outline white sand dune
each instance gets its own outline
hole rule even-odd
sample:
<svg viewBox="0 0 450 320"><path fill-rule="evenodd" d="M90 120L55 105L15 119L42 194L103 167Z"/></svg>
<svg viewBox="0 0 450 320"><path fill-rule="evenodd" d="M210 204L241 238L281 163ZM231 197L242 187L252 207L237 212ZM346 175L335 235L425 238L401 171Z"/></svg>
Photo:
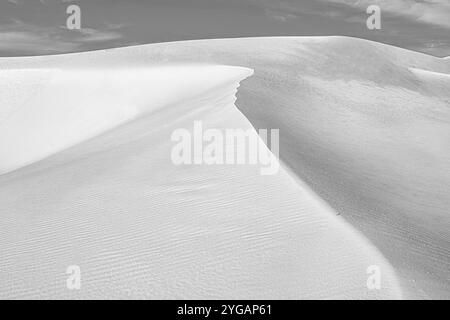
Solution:
<svg viewBox="0 0 450 320"><path fill-rule="evenodd" d="M449 61L371 42L339 37L322 38L255 38L178 42L57 56L0 59L0 82L9 84L0 90L0 210L0 298L353 298L450 297L449 190L450 95L441 84L450 70ZM262 176L255 165L199 166L175 166L170 162L171 134L176 128L191 128L194 120L202 120L208 128L280 128L280 156L284 163L278 175ZM67 290L65 269L70 265L79 265L82 271L82 289L73 291ZM382 290L368 290L366 268L377 264L382 270ZM419 75L410 67L445 76Z"/></svg>
<svg viewBox="0 0 450 320"><path fill-rule="evenodd" d="M90 69L44 69L41 76L38 70L17 70L18 75L23 77L13 85L13 91L7 85L0 89L1 103L6 106L0 119L0 174L13 170L41 159L138 117L181 101L185 101L214 90L217 86L221 88L228 83L236 82L239 77L238 68L219 66L179 66L159 68L116 68L104 70ZM16 77L15 70L8 70L3 81L7 83L9 77ZM29 90L38 79L40 90ZM147 94L150 87L152 92Z"/></svg>

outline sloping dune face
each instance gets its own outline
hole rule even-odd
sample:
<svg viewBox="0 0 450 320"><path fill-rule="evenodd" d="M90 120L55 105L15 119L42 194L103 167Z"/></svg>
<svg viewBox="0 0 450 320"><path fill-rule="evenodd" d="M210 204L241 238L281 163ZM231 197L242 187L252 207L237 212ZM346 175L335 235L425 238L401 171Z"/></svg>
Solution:
<svg viewBox="0 0 450 320"><path fill-rule="evenodd" d="M140 47L137 55L141 61L197 61L246 66L255 70L255 75L245 81L238 93L238 107L256 128L280 128L280 158L325 201L371 240L395 268L407 298L450 298L450 120L449 59L442 59L369 41L343 37L303 38L262 38L185 42ZM110 56L118 56L121 49ZM151 51L151 58L146 56Z"/></svg>
<svg viewBox="0 0 450 320"><path fill-rule="evenodd" d="M261 175L259 167L251 164L233 165L175 165L171 160L173 131L182 128L190 130L195 121L201 121L205 128L254 130L250 122L235 106L237 88L241 81L253 73L249 68L208 65L162 63L158 57L162 46L147 46L113 51L48 57L0 60L1 80L9 84L9 89L1 92L1 169L4 173L0 177L0 298L347 298L400 298L402 293L393 270L376 248L346 223L302 182L282 167L276 175ZM375 290L367 286L367 270L374 266L381 269L382 275L381 287ZM79 287L73 288L73 269L80 276Z"/></svg>
<svg viewBox="0 0 450 320"><path fill-rule="evenodd" d="M154 112L160 108L204 94L219 86L235 81L248 71L242 68L219 66L191 66L181 65L162 68L154 67L131 68L77 69L57 68L51 69L26 69L4 70L0 85L0 102L3 108L0 114L0 174L16 169L39 160L145 114Z"/></svg>
<svg viewBox="0 0 450 320"><path fill-rule="evenodd" d="M366 41L337 37L325 38L260 38L179 42L69 55L0 60L0 82L9 83L8 93L1 92L0 130L12 138L0 140L2 148L14 149L13 138L17 136L21 147L9 152L2 150L2 172L9 172L0 176L0 297L100 298L111 297L154 298L347 298L449 298L450 242L449 194L450 96L446 85L450 67L449 61ZM197 119L209 128L280 128L280 157L284 164L277 175L263 177L256 166L174 166L170 160L172 132L178 128L191 128ZM63 113L54 121L42 122L42 117L58 115L56 88L97 88L95 93L84 92L80 97L64 90L77 102L72 105L78 123L90 122L81 132ZM74 264L82 271L81 290L67 290L65 269ZM381 271L381 290L367 288L367 267L376 265ZM182 64L187 78L198 74L201 84L181 81L177 70ZM29 120L21 107L46 109ZM25 85L36 98L22 96L20 85ZM160 81L165 67L172 72L169 81ZM251 74L253 68L254 74L240 84L235 108L236 91L240 81ZM208 91L210 72L217 81ZM45 142L47 138L55 139L51 149ZM167 88L159 97L155 88ZM342 218L361 231L355 232ZM192 63L208 63L214 66L199 66ZM183 96L183 89L194 93Z"/></svg>

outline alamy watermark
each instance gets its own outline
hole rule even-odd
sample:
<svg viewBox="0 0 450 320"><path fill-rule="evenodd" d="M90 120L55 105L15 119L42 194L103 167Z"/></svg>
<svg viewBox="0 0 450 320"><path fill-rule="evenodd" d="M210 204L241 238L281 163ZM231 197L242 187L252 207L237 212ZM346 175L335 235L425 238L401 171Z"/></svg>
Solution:
<svg viewBox="0 0 450 320"><path fill-rule="evenodd" d="M381 288L381 270L379 266L377 265L371 265L367 267L366 272L369 275L366 282L367 287L370 291L375 289L380 290Z"/></svg>
<svg viewBox="0 0 450 320"><path fill-rule="evenodd" d="M245 164L260 165L260 171L261 175L273 175L277 173L279 169L279 129L271 129L269 137L267 129L259 129L259 136L253 129L222 129L214 128L204 129L202 121L194 121L193 129L189 130L184 128L177 129L171 133L171 141L177 143L172 147L171 156L172 162L176 165L240 165Z"/></svg>
<svg viewBox="0 0 450 320"><path fill-rule="evenodd" d="M72 290L79 290L81 287L81 268L77 265L71 265L67 267L66 272L69 276L66 280L66 285L67 289Z"/></svg>
<svg viewBox="0 0 450 320"><path fill-rule="evenodd" d="M366 12L371 16L368 17L366 21L366 25L369 30L380 30L381 28L381 8L377 5L371 5L367 8Z"/></svg>
<svg viewBox="0 0 450 320"><path fill-rule="evenodd" d="M67 6L66 13L69 15L66 21L66 23L67 29L72 30L80 30L81 28L81 10L80 6L74 4Z"/></svg>

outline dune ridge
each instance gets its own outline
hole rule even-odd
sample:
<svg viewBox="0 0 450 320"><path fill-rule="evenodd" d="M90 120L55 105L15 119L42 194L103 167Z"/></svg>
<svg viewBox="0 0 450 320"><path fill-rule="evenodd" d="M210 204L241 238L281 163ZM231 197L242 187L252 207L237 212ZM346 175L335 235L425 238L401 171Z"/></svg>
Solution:
<svg viewBox="0 0 450 320"><path fill-rule="evenodd" d="M76 54L28 58L0 59L1 70L36 68L79 68L146 67L201 63L237 66L254 69L254 75L241 83L236 93L237 83L182 103L174 104L133 120L26 167L0 176L3 256L0 277L3 297L285 298L448 298L449 230L447 185L450 179L445 173L448 141L448 94L426 77L418 77L410 68L449 74L450 66L445 60L369 41L342 37L281 37L189 41L140 46ZM200 118L210 127L280 128L280 158L284 165L277 176L261 177L255 167L173 167L166 156L170 153L170 132L175 128L190 126ZM69 292L63 285L65 277L61 270L75 261L83 265L87 278L84 292ZM382 290L368 290L366 268L377 264L382 270Z"/></svg>
<svg viewBox="0 0 450 320"><path fill-rule="evenodd" d="M22 88L20 93L4 86L0 93L3 101L3 123L0 127L0 174L8 172L42 159L50 155L109 130L146 113L153 112L162 107L176 102L173 92L177 93L177 99L186 100L202 94L227 81L233 81L245 69L222 66L173 66L164 68L116 69L99 71L94 69L68 70L63 69L23 70L16 71L22 77L13 89ZM40 85L39 91L30 89L37 77L42 77L40 72L47 77ZM146 87L152 87L152 94L146 95L142 94ZM5 73L11 73L15 74L15 70L9 70ZM118 90L124 93L117 94ZM28 72L32 74L25 77Z"/></svg>
<svg viewBox="0 0 450 320"><path fill-rule="evenodd" d="M22 134L24 141L20 149L29 152L1 159L4 169L15 160L30 159L26 166L0 175L1 252L0 297L5 298L338 298L401 298L401 292L392 269L379 252L359 234L335 216L335 212L283 169L276 176L261 176L257 166L174 166L169 159L171 144L169 137L175 128L191 128L193 121L201 119L206 127L252 129L251 124L235 106L237 89L240 81L253 73L250 69L238 67L186 65L169 66L137 72L124 78L122 71L111 68L110 74L91 69L74 74L72 70L64 70L64 61L38 98L30 99L11 117L6 117L1 129L12 136ZM366 285L366 268L373 263L380 266L385 274L381 290L369 291ZM73 104L63 106L64 110L96 109L86 115L82 113L72 118L55 116L60 100L54 98L53 91L74 99ZM65 287L66 267L77 264L82 269L82 290L72 292ZM132 108L131 117L108 117L107 125L99 128L95 122L112 107L113 113L123 100ZM38 153L52 135L58 136L57 144L45 154ZM87 119L95 130L80 133L72 123L78 124ZM31 109L37 115L31 119L33 125L22 126L24 112ZM11 139L2 141L2 151L12 146ZM30 150L33 132L39 147ZM70 95L72 89L86 87L93 91L75 90L79 95ZM47 117L62 127L47 127ZM135 91L128 90L139 83Z"/></svg>

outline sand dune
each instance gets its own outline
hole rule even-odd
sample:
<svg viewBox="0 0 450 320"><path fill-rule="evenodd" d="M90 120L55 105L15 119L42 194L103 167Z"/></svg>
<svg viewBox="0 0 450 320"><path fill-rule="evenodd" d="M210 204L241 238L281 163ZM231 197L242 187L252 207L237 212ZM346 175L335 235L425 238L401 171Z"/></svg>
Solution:
<svg viewBox="0 0 450 320"><path fill-rule="evenodd" d="M338 37L320 38L258 38L178 42L58 56L0 59L0 82L10 83L10 90L1 92L0 132L10 139L0 138L0 165L4 174L0 176L0 297L5 298L325 298L353 298L450 297L449 190L450 97L445 85L450 69L449 61L367 41ZM254 165L226 166L175 166L170 162L171 134L175 128L189 128L199 118L210 128L280 128L282 170L275 176L262 176ZM65 287L66 267L79 264L82 271L82 289L71 291ZM382 271L382 290L368 290L366 268L371 265L379 265ZM27 100L20 92L21 84L36 91ZM69 108L77 115L69 119L60 108ZM68 93L73 104L61 103ZM70 95L72 86L82 93ZM88 124L80 131L79 122Z"/></svg>
<svg viewBox="0 0 450 320"><path fill-rule="evenodd" d="M244 68L234 68L223 66L175 66L161 68L138 68L132 69L116 68L104 70L92 69L42 69L42 76L38 70L7 70L5 79L16 76L16 72L23 78L13 84L13 91L7 86L1 90L2 103L6 106L0 128L0 174L34 162L99 134L138 117L175 103L188 100L199 95L204 94L239 77L239 70L245 73ZM39 80L40 90L29 90ZM152 90L151 94L146 95L148 88Z"/></svg>

